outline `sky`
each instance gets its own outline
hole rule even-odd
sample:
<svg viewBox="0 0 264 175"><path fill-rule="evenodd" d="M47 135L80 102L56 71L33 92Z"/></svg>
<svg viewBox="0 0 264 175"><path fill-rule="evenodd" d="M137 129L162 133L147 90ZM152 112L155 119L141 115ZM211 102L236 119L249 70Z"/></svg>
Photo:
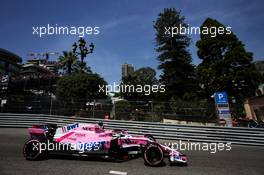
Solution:
<svg viewBox="0 0 264 175"><path fill-rule="evenodd" d="M191 26L200 26L207 17L209 17L217 20L226 26L232 27L232 30L245 45L247 50L254 53L254 60L264 60L264 52L263 45L264 37L263 33L264 25L264 1L260 0L213 0L131 0L47 0L43 1L39 0L6 0L1 1L0 12L0 19L1 23L0 32L0 47L8 50L22 57L24 63L29 58L28 54L31 53L55 52L70 51L73 43L79 39L77 35L52 35L40 37L37 35L33 35L33 27L40 26L54 25L63 26L84 26L99 27L100 34L85 36L87 43L93 42L95 46L94 53L87 56L86 60L92 71L100 74L110 85L114 82L120 82L121 76L121 65L125 63L133 64L136 69L147 66L154 68L160 75L161 71L157 69L158 64L157 57L158 53L155 50L155 32L153 25L159 14L165 8L174 8L179 11L186 18L185 22ZM190 35L192 41L189 50L192 55L194 65L201 63L196 53L197 49L195 46L196 41L199 40L199 35ZM50 59L55 60L54 56Z"/></svg>

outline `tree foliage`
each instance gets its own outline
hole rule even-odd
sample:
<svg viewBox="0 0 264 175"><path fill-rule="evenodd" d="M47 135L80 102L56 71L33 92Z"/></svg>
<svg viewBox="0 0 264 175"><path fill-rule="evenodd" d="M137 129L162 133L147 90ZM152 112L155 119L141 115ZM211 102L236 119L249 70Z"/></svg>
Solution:
<svg viewBox="0 0 264 175"><path fill-rule="evenodd" d="M157 79L156 78L156 71L153 69L149 67L144 67L137 70L131 74L122 78L122 83L120 84L124 87L127 85L131 85L135 87L135 88L140 86L141 87L145 87L147 86L151 88L153 85L157 85L158 83ZM150 94L146 95L146 90L145 92L143 88L142 91L142 92L137 91L129 92L121 92L121 94L125 99L130 100L145 100L153 98L153 94L154 95L151 91ZM150 90L150 91L152 90L148 88L147 91Z"/></svg>
<svg viewBox="0 0 264 175"><path fill-rule="evenodd" d="M171 35L166 33L165 27L175 27L186 26L188 25L184 22L185 18L177 11L173 8L169 8L160 13L154 25L156 31L156 35L155 39L157 45L156 50L159 54L158 59L160 63L158 68L162 70L162 73L160 77L160 82L166 85L166 90L165 99L169 99L174 96L182 98L185 93L190 93L195 92L195 84L194 67L192 64L192 59L190 54L187 48L190 44L190 39L187 35L183 34L179 34Z"/></svg>
<svg viewBox="0 0 264 175"><path fill-rule="evenodd" d="M230 98L231 97L235 97L236 101L241 103L246 98L254 95L257 87L261 80L260 74L256 71L255 67L252 63L253 58L253 54L245 50L245 46L237 37L233 32L229 35L225 30L225 34L217 34L216 37L211 37L210 34L202 34L201 32L200 39L196 44L198 48L198 56L202 61L198 68L198 75L200 84L203 89L203 96L209 99L211 95L215 92L220 91L227 91ZM216 20L209 18L203 22L202 27L225 27L225 26Z"/></svg>
<svg viewBox="0 0 264 175"><path fill-rule="evenodd" d="M64 71L64 73L68 74L68 75L77 70L78 68L78 57L76 57L76 55L71 52L63 51L63 55L58 58L59 67Z"/></svg>
<svg viewBox="0 0 264 175"><path fill-rule="evenodd" d="M57 82L57 86L56 93L59 97L68 98L90 99L93 99L106 98L106 96L104 92L99 92L99 85L101 86L106 85L106 81L97 74L77 73L74 74L65 76L64 76L60 78Z"/></svg>
<svg viewBox="0 0 264 175"><path fill-rule="evenodd" d="M124 120L128 120L131 119L132 105L128 102L130 101L122 100L121 101L117 101L115 104L115 119L122 120L120 119Z"/></svg>
<svg viewBox="0 0 264 175"><path fill-rule="evenodd" d="M88 67L86 66L86 62L81 62L77 56L72 52L70 52L64 51L62 56L61 56L58 58L59 68L62 69L64 74L69 74L67 75L78 72L82 72L91 73L90 67Z"/></svg>

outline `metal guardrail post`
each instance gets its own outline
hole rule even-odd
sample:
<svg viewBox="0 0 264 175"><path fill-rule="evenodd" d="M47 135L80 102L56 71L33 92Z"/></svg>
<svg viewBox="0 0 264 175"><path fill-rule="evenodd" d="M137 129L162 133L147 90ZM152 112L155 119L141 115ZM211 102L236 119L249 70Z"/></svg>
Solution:
<svg viewBox="0 0 264 175"><path fill-rule="evenodd" d="M93 114L93 118L95 118L95 100L93 100L93 109L92 114L93 112L92 116Z"/></svg>
<svg viewBox="0 0 264 175"><path fill-rule="evenodd" d="M53 106L52 102L53 103L52 99L52 95L50 95L50 106L49 115L52 115L52 104Z"/></svg>

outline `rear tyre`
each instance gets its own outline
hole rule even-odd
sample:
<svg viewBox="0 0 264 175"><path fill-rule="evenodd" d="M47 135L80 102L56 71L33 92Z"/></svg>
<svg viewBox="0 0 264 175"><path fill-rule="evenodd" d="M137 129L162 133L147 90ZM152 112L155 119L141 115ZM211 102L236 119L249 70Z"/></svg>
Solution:
<svg viewBox="0 0 264 175"><path fill-rule="evenodd" d="M32 140L27 141L24 146L23 149L23 153L24 157L28 160L39 160L45 158L47 154L46 150L44 151L40 151L41 143L39 140L35 139L30 139Z"/></svg>
<svg viewBox="0 0 264 175"><path fill-rule="evenodd" d="M161 146L156 143L148 143L150 144L146 145L145 150L143 156L145 163L145 165L152 166L158 166L162 165L164 157L164 154L162 149Z"/></svg>

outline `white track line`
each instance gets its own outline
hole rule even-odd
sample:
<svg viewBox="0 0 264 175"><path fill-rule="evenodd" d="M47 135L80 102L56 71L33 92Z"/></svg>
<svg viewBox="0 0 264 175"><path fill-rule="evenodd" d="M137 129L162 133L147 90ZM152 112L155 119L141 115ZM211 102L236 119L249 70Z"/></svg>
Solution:
<svg viewBox="0 0 264 175"><path fill-rule="evenodd" d="M109 174L122 175L127 175L127 172L115 171L111 170L110 169Z"/></svg>

